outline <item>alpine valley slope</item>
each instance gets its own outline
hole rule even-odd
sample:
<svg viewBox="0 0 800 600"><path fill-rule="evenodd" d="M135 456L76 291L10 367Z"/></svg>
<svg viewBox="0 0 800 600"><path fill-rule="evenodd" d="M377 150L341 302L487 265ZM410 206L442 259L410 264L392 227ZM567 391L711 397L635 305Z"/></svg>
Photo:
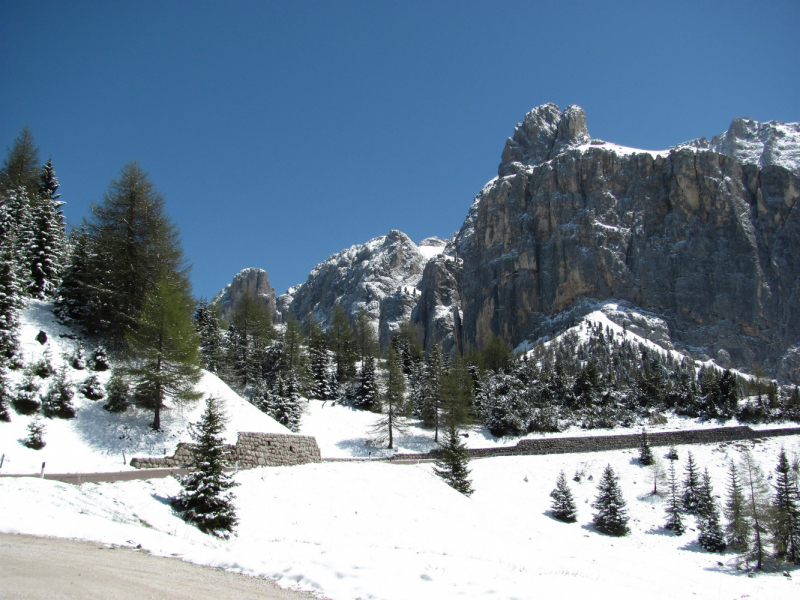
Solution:
<svg viewBox="0 0 800 600"><path fill-rule="evenodd" d="M311 313L325 326L338 302L354 321L361 308L368 312L383 344L405 318L415 323L427 349L438 340L446 351L484 344L491 334L499 334L513 347L561 332L609 300L663 323L662 343L700 360L714 359L720 366L750 370L755 366L784 381L800 382L800 125L735 119L728 131L709 142L703 138L662 151L637 150L590 138L582 108L546 104L530 111L505 144L497 177L488 182L474 200L462 228L445 243L433 237L418 246L398 230L335 254L313 269L306 282L277 298L277 319L293 314L302 321Z"/></svg>

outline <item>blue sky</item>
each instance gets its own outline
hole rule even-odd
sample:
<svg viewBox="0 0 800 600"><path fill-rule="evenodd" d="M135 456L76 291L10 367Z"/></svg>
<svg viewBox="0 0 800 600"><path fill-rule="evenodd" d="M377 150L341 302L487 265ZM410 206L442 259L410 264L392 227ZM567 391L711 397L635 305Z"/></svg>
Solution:
<svg viewBox="0 0 800 600"><path fill-rule="evenodd" d="M168 211L181 229L185 253L192 263L195 295L211 297L243 267L266 268L277 293L305 280L312 266L344 248L399 228L416 241L435 235L446 238L459 228L476 192L495 174L505 140L530 108L547 102L584 107L591 136L634 147L658 150L692 138L722 133L738 115L759 120L800 121L800 2L434 2L200 2L49 2L0 0L0 150L8 147L25 124L32 130L43 161L52 154L70 223L78 224L127 161L137 159L167 200Z"/></svg>

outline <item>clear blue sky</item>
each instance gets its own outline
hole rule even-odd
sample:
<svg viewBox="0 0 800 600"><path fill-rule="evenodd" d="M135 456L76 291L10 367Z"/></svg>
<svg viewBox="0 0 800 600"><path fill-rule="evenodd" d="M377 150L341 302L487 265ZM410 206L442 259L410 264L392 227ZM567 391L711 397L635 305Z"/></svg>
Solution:
<svg viewBox="0 0 800 600"><path fill-rule="evenodd" d="M0 151L8 147L25 124L32 130L43 161L52 154L70 223L78 224L127 161L137 159L166 198L168 211L181 229L185 253L192 263L195 294L210 298L244 267L266 268L277 293L305 280L312 266L344 248L399 228L416 241L434 235L446 238L459 228L476 192L494 175L505 140L530 108L548 102L583 106L592 136L637 148L660 149L696 137L721 134L738 115L759 120L800 121L800 2L597 2L337 2L201 2L0 1Z"/></svg>

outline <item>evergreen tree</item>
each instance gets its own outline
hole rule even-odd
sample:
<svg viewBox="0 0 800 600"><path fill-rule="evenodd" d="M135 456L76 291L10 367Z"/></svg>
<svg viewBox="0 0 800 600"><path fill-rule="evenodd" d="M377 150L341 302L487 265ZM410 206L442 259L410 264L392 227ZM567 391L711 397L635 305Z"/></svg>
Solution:
<svg viewBox="0 0 800 600"><path fill-rule="evenodd" d="M28 438L25 440L24 445L35 450L39 450L46 446L46 442L44 442L43 437L46 428L42 421L40 416L37 414L35 418L30 422L27 428L28 432Z"/></svg>
<svg viewBox="0 0 800 600"><path fill-rule="evenodd" d="M9 390L6 375L5 361L0 358L0 421L6 422L10 422L10 416L8 408L13 400Z"/></svg>
<svg viewBox="0 0 800 600"><path fill-rule="evenodd" d="M700 475L691 452L688 452L687 464L684 468L685 476L683 484L682 499L683 509L688 513L694 515L698 515L698 508L700 501Z"/></svg>
<svg viewBox="0 0 800 600"><path fill-rule="evenodd" d="M375 424L373 431L382 438L388 438L388 449L394 449L394 433L406 433L407 429L404 414L405 386L400 359L394 349L390 345L387 361L387 371L386 390L382 398L382 407L383 415Z"/></svg>
<svg viewBox="0 0 800 600"><path fill-rule="evenodd" d="M56 418L69 419L74 418L76 414L73 402L74 393L72 384L67 379L66 365L57 372L47 391L42 398L42 411L44 415L49 418L58 417Z"/></svg>
<svg viewBox="0 0 800 600"><path fill-rule="evenodd" d="M7 191L21 188L26 190L30 197L35 197L39 184L40 165L38 151L33 139L33 135L26 126L22 130L9 150L0 173L0 196L4 196Z"/></svg>
<svg viewBox="0 0 800 600"><path fill-rule="evenodd" d="M89 235L85 225L81 227L73 229L70 235L70 252L66 262L55 303L55 312L62 321L72 320L83 323L89 330L94 330L94 326L88 320L89 315L100 314L100 308L97 304L100 300L97 291L96 280L100 278L97 270L101 268L94 249L93 239Z"/></svg>
<svg viewBox="0 0 800 600"><path fill-rule="evenodd" d="M362 363L368 357L374 357L378 354L379 350L375 332L373 328L371 319L366 310L362 308L359 312L356 322L355 333Z"/></svg>
<svg viewBox="0 0 800 600"><path fill-rule="evenodd" d="M368 410L378 410L380 402L380 393L378 386L375 369L375 359L371 356L367 355L362 362L361 368L359 374L359 381L358 386L353 403L355 407Z"/></svg>
<svg viewBox="0 0 800 600"><path fill-rule="evenodd" d="M131 328L128 338L130 364L126 370L127 375L135 384L139 390L146 392L148 402L154 411L153 430L161 430L160 414L167 396L179 401L196 399L200 396L192 391L202 374L196 364L199 343L191 318L193 306L188 291L188 282L179 280L159 282L147 295L135 328Z"/></svg>
<svg viewBox="0 0 800 600"><path fill-rule="evenodd" d="M95 349L92 355L91 368L93 371L100 372L107 371L110 367L110 362L104 346L98 345Z"/></svg>
<svg viewBox="0 0 800 600"><path fill-rule="evenodd" d="M113 371L109 380L106 385L106 389L107 401L103 408L111 412L125 412L130 404L128 398L130 392L128 384L117 370Z"/></svg>
<svg viewBox="0 0 800 600"><path fill-rule="evenodd" d="M570 489L568 485L564 471L562 470L557 480L556 487L550 494L552 501L551 507L553 516L557 519L568 523L575 522L577 518L577 509Z"/></svg>
<svg viewBox="0 0 800 600"><path fill-rule="evenodd" d="M283 346L284 350L283 361L285 370L294 374L300 388L306 388L306 383L309 379L308 366L308 358L305 351L302 327L293 314L289 316L283 335Z"/></svg>
<svg viewBox="0 0 800 600"><path fill-rule="evenodd" d="M112 181L100 204L91 205L91 218L87 224L87 233L92 239L93 252L89 286L92 296L89 313L83 319L114 343L121 343L139 324L138 316L145 306L145 301L161 281L168 279L188 279L188 268L185 263L177 229L165 212L165 201L136 161L131 161L123 167L118 179Z"/></svg>
<svg viewBox="0 0 800 600"><path fill-rule="evenodd" d="M745 498L740 477L736 465L731 461L729 467L729 479L727 500L723 511L727 521L725 530L727 545L738 552L743 552L747 550L752 530L746 516Z"/></svg>
<svg viewBox="0 0 800 600"><path fill-rule="evenodd" d="M778 464L775 470L777 475L774 482L775 493L772 503L774 517L771 529L771 539L776 556L796 564L800 564L800 492L795 481L793 481L790 464L784 449L780 451Z"/></svg>
<svg viewBox="0 0 800 600"><path fill-rule="evenodd" d="M245 389L261 378L267 351L275 337L275 333L270 312L268 308L263 302L259 302L252 294L243 295L235 306L231 318L228 341L232 358L232 363L234 374L240 386Z"/></svg>
<svg viewBox="0 0 800 600"><path fill-rule="evenodd" d="M447 427L451 423L455 423L459 428L470 420L469 413L473 398L472 393L473 389L471 377L465 363L460 357L456 356L453 362L446 371L442 380L441 391L443 413L442 418L443 422Z"/></svg>
<svg viewBox="0 0 800 600"><path fill-rule="evenodd" d="M40 172L38 192L38 196L43 199L47 199L53 201L57 201L61 194L57 192L59 185L51 157L49 157L47 162L43 165ZM55 207L58 208L65 203L61 202Z"/></svg>
<svg viewBox="0 0 800 600"><path fill-rule="evenodd" d="M192 449L196 470L181 478L182 492L172 501L175 508L183 513L183 518L187 521L195 523L200 530L218 537L226 538L230 536L238 522L233 504L235 497L231 490L236 484L224 470L225 464L225 446L221 435L224 430L224 418L222 400L209 396L201 421L192 432L195 443Z"/></svg>
<svg viewBox="0 0 800 600"><path fill-rule="evenodd" d="M676 475L674 462L671 462L669 469L669 502L666 510L667 516L667 521L664 528L671 530L677 535L682 535L685 530L681 516L681 502L678 490L678 484Z"/></svg>
<svg viewBox="0 0 800 600"><path fill-rule="evenodd" d="M709 473L706 467L703 476L700 492L700 500L699 509L697 517L700 534L698 538L699 545L710 552L722 552L726 547L724 535L721 528L719 510L713 496L713 490Z"/></svg>
<svg viewBox="0 0 800 600"><path fill-rule="evenodd" d="M27 371L17 388L16 396L13 401L13 405L16 412L23 415L32 415L38 412L42 406L38 399L39 385L35 380L32 372Z"/></svg>
<svg viewBox="0 0 800 600"><path fill-rule="evenodd" d="M30 271L30 279L27 292L31 297L43 299L55 297L58 291L67 251L67 241L63 216L60 208L65 203L58 200L60 195L54 192L59 186L50 159L42 170L38 199L31 208L31 216L33 227L33 237L28 241L27 248L28 263Z"/></svg>
<svg viewBox="0 0 800 600"><path fill-rule="evenodd" d="M593 524L598 531L615 536L625 536L629 531L626 504L622 497L617 478L611 466L607 464L598 487L598 496L592 505L598 512L594 515Z"/></svg>
<svg viewBox="0 0 800 600"><path fill-rule="evenodd" d="M194 321L200 340L200 363L206 370L220 375L224 369L225 361L223 346L223 332L220 324L217 307L207 303L205 299L201 299L194 314Z"/></svg>
<svg viewBox="0 0 800 600"><path fill-rule="evenodd" d="M276 379L266 402L267 412L270 416L293 432L298 432L303 411L299 391L299 383L294 373L290 371L285 376L279 375Z"/></svg>
<svg viewBox="0 0 800 600"><path fill-rule="evenodd" d="M498 373L504 371L511 363L513 356L506 343L501 336L493 334L489 338L483 350L483 361L487 369L493 372Z"/></svg>
<svg viewBox="0 0 800 600"><path fill-rule="evenodd" d="M69 357L69 363L72 368L78 370L85 370L87 365L86 364L86 360L83 345L79 342L75 348L71 357Z"/></svg>
<svg viewBox="0 0 800 600"><path fill-rule="evenodd" d="M94 401L102 399L105 395L104 389L96 375L90 375L80 384L78 388L82 395L88 399Z"/></svg>
<svg viewBox="0 0 800 600"><path fill-rule="evenodd" d="M768 487L758 464L748 451L743 451L741 459L740 470L742 474L745 499L744 507L745 513L753 533L752 543L745 558L747 562L755 562L757 569L761 570L766 553L766 535L770 527L769 514Z"/></svg>
<svg viewBox="0 0 800 600"><path fill-rule="evenodd" d="M669 460L674 461L679 460L679 457L677 451L674 446L669 448L669 450L666 456Z"/></svg>
<svg viewBox="0 0 800 600"><path fill-rule="evenodd" d="M336 382L342 384L354 378L356 373L356 367L357 349L355 336L347 316L341 305L335 304L330 327L327 332L329 347L333 355L336 371Z"/></svg>
<svg viewBox="0 0 800 600"><path fill-rule="evenodd" d="M306 321L306 336L308 347L311 375L313 380L311 396L321 400L328 400L334 398L336 394L335 385L331 371L331 362L326 337L313 315L309 315Z"/></svg>
<svg viewBox="0 0 800 600"><path fill-rule="evenodd" d="M640 451L639 462L643 465L649 466L653 464L654 459L647 434L646 429L643 427L642 429Z"/></svg>
<svg viewBox="0 0 800 600"><path fill-rule="evenodd" d="M434 441L438 442L441 412L443 407L442 390L442 382L444 371L441 349L438 343L434 342L427 357L426 364L426 377L420 414L426 426L434 428Z"/></svg>
<svg viewBox="0 0 800 600"><path fill-rule="evenodd" d="M470 472L468 468L469 454L465 445L461 440L455 422L451 422L447 429L447 437L445 443L440 445L439 449L441 456L434 468L435 473L443 479L452 487L459 492L467 496L473 493L471 481L468 479Z"/></svg>
<svg viewBox="0 0 800 600"><path fill-rule="evenodd" d="M3 242L0 246L0 358L7 359L13 357L18 351L18 335L19 321L18 312L22 305L21 298L10 249L10 242Z"/></svg>

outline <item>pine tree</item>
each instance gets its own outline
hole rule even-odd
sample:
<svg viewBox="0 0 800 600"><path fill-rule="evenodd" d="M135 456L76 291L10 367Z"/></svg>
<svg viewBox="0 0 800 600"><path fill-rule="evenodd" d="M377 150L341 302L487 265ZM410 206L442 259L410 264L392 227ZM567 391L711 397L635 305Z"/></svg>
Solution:
<svg viewBox="0 0 800 600"><path fill-rule="evenodd" d="M46 446L46 442L44 442L43 437L46 428L42 421L40 416L38 415L28 424L28 438L25 440L24 445L35 450L39 450Z"/></svg>
<svg viewBox="0 0 800 600"><path fill-rule="evenodd" d="M643 465L649 466L653 464L654 459L647 434L646 429L643 427L642 429L640 451L639 462Z"/></svg>
<svg viewBox="0 0 800 600"><path fill-rule="evenodd" d="M62 321L73 320L82 323L90 330L94 330L94 325L88 321L89 315L100 314L101 308L96 304L101 301L97 293L97 280L101 278L97 271L101 266L98 261L94 247L94 242L88 233L86 225L73 229L71 233L69 246L71 250L66 260L59 288L55 302L55 312Z"/></svg>
<svg viewBox="0 0 800 600"><path fill-rule="evenodd" d="M373 430L381 439L388 438L388 449L394 449L394 433L406 433L407 429L404 413L405 393L405 383L399 358L393 347L390 345L387 361L387 373L386 390L382 397L382 407L383 415L375 424Z"/></svg>
<svg viewBox="0 0 800 600"><path fill-rule="evenodd" d="M707 467L704 472L700 490L700 501L697 519L700 532L698 539L699 545L710 552L722 552L726 546L724 535L721 528L719 510L713 496L713 490L709 473Z"/></svg>
<svg viewBox="0 0 800 600"><path fill-rule="evenodd" d="M225 366L225 360L223 346L223 333L219 318L217 307L208 303L201 298L193 317L200 340L200 362L205 369L216 374L222 374Z"/></svg>
<svg viewBox="0 0 800 600"><path fill-rule="evenodd" d="M111 412L125 412L130 404L128 398L130 392L129 385L117 370L113 371L109 380L106 385L107 403L102 407Z"/></svg>
<svg viewBox="0 0 800 600"><path fill-rule="evenodd" d="M76 414L73 402L74 393L72 385L67 379L66 365L57 372L47 391L42 398L42 411L44 415L49 418L56 418L69 419L74 418Z"/></svg>
<svg viewBox="0 0 800 600"><path fill-rule="evenodd" d="M136 161L131 161L122 168L118 179L112 181L100 204L91 205L91 219L87 222L87 233L92 239L92 250L88 290L91 294L90 311L83 319L108 338L110 344L121 344L139 325L138 316L145 306L145 300L164 279L188 280L188 268L185 263L177 229L165 212L165 200Z"/></svg>
<svg viewBox="0 0 800 600"><path fill-rule="evenodd" d="M5 361L0 358L0 421L6 422L10 422L9 406L13 400L12 396L11 396L6 375Z"/></svg>
<svg viewBox="0 0 800 600"><path fill-rule="evenodd" d="M766 536L770 525L769 514L768 487L758 464L748 451L743 451L740 468L744 484L745 500L744 506L745 514L750 524L753 535L752 543L745 558L749 562L755 561L757 569L761 570L766 554Z"/></svg>
<svg viewBox="0 0 800 600"><path fill-rule="evenodd" d="M329 347L333 354L336 371L336 380L340 385L355 378L356 370L357 346L354 334L348 318L343 308L337 303L334 308L330 326L327 331Z"/></svg>
<svg viewBox="0 0 800 600"><path fill-rule="evenodd" d="M225 464L225 448L221 435L224 430L224 418L222 401L213 397L208 397L201 422L192 431L195 444L192 449L196 470L181 478L182 492L172 501L175 508L183 513L183 518L187 521L195 523L200 530L218 537L226 538L230 536L238 522L233 504L235 497L231 490L236 484L224 470Z"/></svg>
<svg viewBox="0 0 800 600"><path fill-rule="evenodd" d="M444 372L441 349L438 343L434 342L426 359L426 377L420 414L426 426L434 428L434 441L438 443L438 435L440 424L441 411L443 407L442 394L442 380Z"/></svg>
<svg viewBox="0 0 800 600"><path fill-rule="evenodd" d="M0 357L8 359L14 356L18 349L18 337L19 321L18 312L22 304L20 292L17 281L10 248L10 242L3 242L0 246Z"/></svg>
<svg viewBox="0 0 800 600"><path fill-rule="evenodd" d="M557 480L556 487L550 494L552 501L551 507L553 516L559 520L570 523L577 521L577 509L570 489L568 485L564 471L562 470Z"/></svg>
<svg viewBox="0 0 800 600"><path fill-rule="evenodd" d="M321 400L328 400L335 397L335 382L331 373L331 365L326 336L313 315L309 315L305 323L311 374L313 380L311 396Z"/></svg>
<svg viewBox="0 0 800 600"><path fill-rule="evenodd" d="M110 362L105 347L99 344L95 349L92 355L91 368L93 371L100 372L107 371L110 367Z"/></svg>
<svg viewBox="0 0 800 600"><path fill-rule="evenodd" d="M775 493L772 503L774 517L771 529L771 539L776 556L796 564L800 564L800 491L792 478L791 467L785 451L781 448L778 464L775 470L777 475L774 483Z"/></svg>
<svg viewBox="0 0 800 600"><path fill-rule="evenodd" d="M367 410L377 410L379 407L379 392L375 370L375 359L368 355L363 360L359 374L359 381L358 386L353 403L355 407Z"/></svg>
<svg viewBox="0 0 800 600"><path fill-rule="evenodd" d="M33 203L31 214L34 235L29 241L27 248L28 262L30 270L30 281L27 292L31 297L44 299L54 297L58 291L67 251L67 242L63 215L59 208L65 203L57 199L61 196L54 191L59 187L52 165L52 160L48 160L42 171L37 201Z"/></svg>
<svg viewBox="0 0 800 600"><path fill-rule="evenodd" d="M726 540L729 547L738 552L743 552L747 550L752 530L746 517L745 498L740 477L736 465L731 461L729 467L729 479L727 500L723 511L727 521L726 529Z"/></svg>
<svg viewBox="0 0 800 600"><path fill-rule="evenodd" d="M74 349L72 356L69 359L69 363L72 368L78 370L85 370L87 365L83 346L80 342Z"/></svg>
<svg viewBox="0 0 800 600"><path fill-rule="evenodd" d="M682 521L681 514L681 502L678 490L678 484L676 475L674 462L671 461L669 471L669 502L666 509L667 517L665 528L671 530L677 535L681 535L685 532L685 527Z"/></svg>
<svg viewBox="0 0 800 600"><path fill-rule="evenodd" d="M303 411L299 391L299 383L295 374L290 371L285 376L279 375L273 385L267 403L267 412L270 416L293 432L298 432Z"/></svg>
<svg viewBox="0 0 800 600"><path fill-rule="evenodd" d="M268 308L263 302L259 302L252 294L246 294L240 298L233 310L230 323L228 344L231 352L231 360L233 371L239 385L244 389L253 384L262 377L262 373L267 351L275 337L275 333L270 312Z"/></svg>
<svg viewBox="0 0 800 600"><path fill-rule="evenodd" d="M455 422L451 422L447 429L447 437L445 443L439 446L441 457L434 468L435 473L443 479L452 487L459 492L467 496L473 493L471 481L468 479L470 472L468 468L469 454L465 445L461 440Z"/></svg>
<svg viewBox="0 0 800 600"><path fill-rule="evenodd" d="M78 388L82 395L88 399L94 401L102 399L105 395L104 389L96 375L90 375L80 384Z"/></svg>
<svg viewBox="0 0 800 600"><path fill-rule="evenodd" d="M129 349L129 363L125 375L132 380L138 389L146 392L154 413L153 430L161 430L160 415L166 396L181 401L195 400L200 396L192 391L202 374L196 364L199 342L191 318L193 306L188 291L188 281L162 281L147 294L135 328L132 327L126 342Z"/></svg>
<svg viewBox="0 0 800 600"><path fill-rule="evenodd" d="M666 458L670 460L670 461L674 461L679 460L678 452L677 451L674 446L669 448L669 450L666 456Z"/></svg>
<svg viewBox="0 0 800 600"><path fill-rule="evenodd" d="M593 524L597 530L608 535L623 536L629 532L626 504L622 497L617 478L611 466L607 464L598 487L598 496L592 505L598 512L594 515Z"/></svg>
<svg viewBox="0 0 800 600"><path fill-rule="evenodd" d="M687 464L684 468L685 476L683 484L682 499L683 509L688 513L694 515L698 515L698 508L700 501L700 478L699 473L691 452L688 452Z"/></svg>
<svg viewBox="0 0 800 600"><path fill-rule="evenodd" d="M38 412L42 406L38 399L39 385L34 379L33 373L27 371L17 388L16 396L13 401L13 405L16 412L23 415L32 415Z"/></svg>

